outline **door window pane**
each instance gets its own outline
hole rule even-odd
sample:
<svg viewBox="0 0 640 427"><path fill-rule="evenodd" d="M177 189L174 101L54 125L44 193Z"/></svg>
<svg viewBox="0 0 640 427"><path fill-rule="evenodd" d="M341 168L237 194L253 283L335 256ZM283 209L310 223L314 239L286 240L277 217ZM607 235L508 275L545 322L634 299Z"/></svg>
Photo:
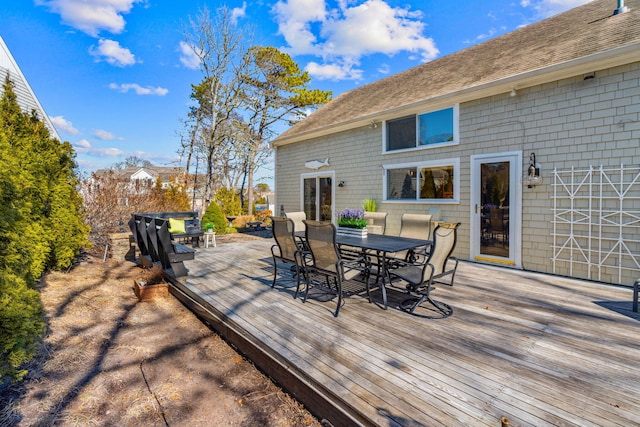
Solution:
<svg viewBox="0 0 640 427"><path fill-rule="evenodd" d="M304 194L303 198L304 204L304 211L308 219L315 219L317 210L316 209L316 178L305 178L304 181Z"/></svg>
<svg viewBox="0 0 640 427"><path fill-rule="evenodd" d="M482 206L481 210L480 245L480 254L504 257L509 257L509 206L510 162L506 162L486 163L480 165L480 185Z"/></svg>
<svg viewBox="0 0 640 427"><path fill-rule="evenodd" d="M323 178L319 178L320 192L320 214L319 221L332 221L332 201L331 178L327 177Z"/></svg>

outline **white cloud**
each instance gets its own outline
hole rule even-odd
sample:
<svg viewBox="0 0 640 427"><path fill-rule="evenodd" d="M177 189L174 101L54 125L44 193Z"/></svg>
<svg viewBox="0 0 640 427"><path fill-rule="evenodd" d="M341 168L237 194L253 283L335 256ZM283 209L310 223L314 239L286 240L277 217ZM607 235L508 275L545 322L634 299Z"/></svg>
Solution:
<svg viewBox="0 0 640 427"><path fill-rule="evenodd" d="M390 73L391 72L391 68L389 64L382 64L378 66L377 71L381 74L386 75Z"/></svg>
<svg viewBox="0 0 640 427"><path fill-rule="evenodd" d="M85 139L82 139L74 144L77 148L81 148L86 149L91 148L91 145L89 141Z"/></svg>
<svg viewBox="0 0 640 427"><path fill-rule="evenodd" d="M100 31L104 30L115 34L121 33L124 29L126 23L122 15L128 13L133 7L134 3L144 2L147 0L39 0L35 0L36 5L46 6L53 13L60 15L62 22L70 26L86 33L93 37L97 37Z"/></svg>
<svg viewBox="0 0 640 427"><path fill-rule="evenodd" d="M241 8L233 8L231 11L231 22L232 24L236 24L239 18L245 17L246 13L246 9L247 5L244 1Z"/></svg>
<svg viewBox="0 0 640 427"><path fill-rule="evenodd" d="M421 12L399 7L392 7L383 0L367 0L354 6L347 0L339 2L338 8L328 9L324 0L279 0L273 8L279 28L279 32L289 45L283 50L294 55L310 54L322 57L324 64L311 63L307 68L311 74L313 70L322 74L313 74L314 77L323 78L333 75L335 80L359 78L362 74L361 70L349 71L348 67L357 65L362 56L381 53L392 56L400 52L408 52L419 56L421 61L425 62L434 59L439 52L433 40L423 35L426 26L421 20L423 16Z"/></svg>
<svg viewBox="0 0 640 427"><path fill-rule="evenodd" d="M124 138L115 136L114 134L108 131L99 129L94 132L94 136L98 139L101 140L124 140Z"/></svg>
<svg viewBox="0 0 640 427"><path fill-rule="evenodd" d="M138 95L151 95L164 96L169 92L168 89L160 87L150 87L152 86L143 87L136 83L132 83L120 84L112 83L108 85L110 89L116 90L122 93L126 93L132 90Z"/></svg>
<svg viewBox="0 0 640 427"><path fill-rule="evenodd" d="M315 54L321 52L315 45L317 40L311 29L311 24L315 22L324 22L326 14L324 0L281 0L276 3L272 10L276 17L276 21L278 24L278 32L283 35L286 41L289 45L289 50L294 54Z"/></svg>
<svg viewBox="0 0 640 427"><path fill-rule="evenodd" d="M200 65L200 60L197 54L193 50L190 45L185 42L181 41L179 46L180 54L180 62L186 67L190 69L198 69Z"/></svg>
<svg viewBox="0 0 640 427"><path fill-rule="evenodd" d="M521 0L520 5L525 8L530 7L535 10L539 18L546 18L593 1L594 0Z"/></svg>
<svg viewBox="0 0 640 427"><path fill-rule="evenodd" d="M80 133L78 129L74 128L72 122L67 120L62 116L49 116L49 118L57 130L73 135L77 135Z"/></svg>
<svg viewBox="0 0 640 427"><path fill-rule="evenodd" d="M103 60L110 64L122 67L135 64L136 60L134 56L129 49L120 46L119 42L105 39L100 39L98 43L99 43L97 48L93 46L90 48L89 53L97 58L97 60Z"/></svg>
<svg viewBox="0 0 640 427"><path fill-rule="evenodd" d="M338 63L322 64L312 61L308 63L305 69L309 74L320 80L360 80L362 77L363 71L354 67L354 64L346 64L342 65Z"/></svg>

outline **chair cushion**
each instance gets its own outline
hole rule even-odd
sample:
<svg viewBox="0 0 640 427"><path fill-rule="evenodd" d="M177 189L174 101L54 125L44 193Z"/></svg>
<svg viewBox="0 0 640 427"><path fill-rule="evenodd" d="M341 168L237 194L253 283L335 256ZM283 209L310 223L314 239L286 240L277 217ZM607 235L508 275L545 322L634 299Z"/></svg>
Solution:
<svg viewBox="0 0 640 427"><path fill-rule="evenodd" d="M185 229L185 220L183 219L178 219L170 218L169 221L169 232L173 234L183 234L186 232Z"/></svg>

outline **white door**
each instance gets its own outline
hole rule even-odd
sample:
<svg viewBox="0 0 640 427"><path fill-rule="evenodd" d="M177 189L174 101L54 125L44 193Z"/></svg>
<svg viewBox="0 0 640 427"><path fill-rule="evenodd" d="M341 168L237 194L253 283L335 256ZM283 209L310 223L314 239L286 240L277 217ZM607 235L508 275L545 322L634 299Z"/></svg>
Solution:
<svg viewBox="0 0 640 427"><path fill-rule="evenodd" d="M522 166L522 152L511 152L486 155L471 156L471 258L478 261L521 267L521 201L522 195L520 181Z"/></svg>

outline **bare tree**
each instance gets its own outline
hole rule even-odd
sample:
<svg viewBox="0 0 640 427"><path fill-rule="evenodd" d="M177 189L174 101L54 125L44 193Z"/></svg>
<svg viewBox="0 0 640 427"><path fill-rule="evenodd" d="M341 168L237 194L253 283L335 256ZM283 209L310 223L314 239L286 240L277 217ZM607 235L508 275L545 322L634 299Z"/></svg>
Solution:
<svg viewBox="0 0 640 427"><path fill-rule="evenodd" d="M209 10L205 6L196 17L189 20L189 26L184 32L184 40L198 58L203 79L199 85L193 85L191 97L198 105L189 112L189 119L192 126L188 141L183 148L189 163L196 152L196 159L203 159L206 171L205 186L205 199L211 200L216 190L229 175L224 175L233 170L234 140L233 134L235 126L233 112L239 108L241 90L243 82L241 78L247 65L247 60L244 56L243 42L247 36L247 31L236 27L233 23L230 12L226 7L219 8L215 17L211 17Z"/></svg>

